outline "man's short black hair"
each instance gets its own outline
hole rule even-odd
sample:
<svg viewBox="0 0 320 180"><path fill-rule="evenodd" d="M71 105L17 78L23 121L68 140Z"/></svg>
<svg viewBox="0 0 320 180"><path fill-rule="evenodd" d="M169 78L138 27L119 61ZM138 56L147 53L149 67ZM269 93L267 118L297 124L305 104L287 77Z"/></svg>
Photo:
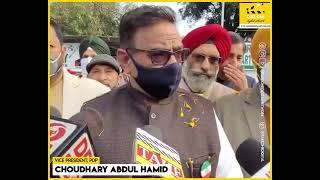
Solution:
<svg viewBox="0 0 320 180"><path fill-rule="evenodd" d="M167 21L172 23L176 23L176 20L175 13L170 7L164 6L149 6L146 5L139 7L128 12L123 15L120 22L119 32L120 38L120 46L121 48L125 48L130 46L134 43L132 41L135 34L138 28L145 27L156 23L160 21Z"/></svg>
<svg viewBox="0 0 320 180"><path fill-rule="evenodd" d="M50 22L50 26L53 27L56 33L58 38L61 45L63 44L63 36L62 31L60 25L55 22L55 21L51 19Z"/></svg>

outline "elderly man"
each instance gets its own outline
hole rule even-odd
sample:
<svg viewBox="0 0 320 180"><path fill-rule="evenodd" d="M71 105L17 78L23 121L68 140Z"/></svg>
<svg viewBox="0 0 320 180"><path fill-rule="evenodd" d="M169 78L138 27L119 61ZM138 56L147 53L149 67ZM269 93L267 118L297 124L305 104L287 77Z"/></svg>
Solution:
<svg viewBox="0 0 320 180"><path fill-rule="evenodd" d="M87 65L86 69L88 73L88 78L98 81L108 87L112 89L118 86L120 81L120 76L121 69L118 63L112 56L105 54L99 54L93 58L91 62Z"/></svg>
<svg viewBox="0 0 320 180"><path fill-rule="evenodd" d="M50 73L50 101L51 105L58 109L62 115L62 118L68 119L73 115L80 111L81 106L84 102L94 98L103 94L109 91L111 89L93 80L85 78L79 78L76 76L70 74L63 66L64 58L66 53L66 49L63 43L63 38L61 30L59 25L52 21L50 21L50 46L51 50Z"/></svg>
<svg viewBox="0 0 320 180"><path fill-rule="evenodd" d="M269 76L270 76L269 72L270 64L268 63L270 58L269 54L270 50L270 29L259 29L255 34L252 41L251 52L255 66L256 64L259 83L254 86L254 88L248 88L240 92L240 94L226 96L220 99L215 102L215 107L217 114L234 150L236 151L241 143L248 138L253 138L260 142L263 141L264 145L268 147L270 134L269 129L269 103L268 99L270 91L268 91L270 85ZM248 174L244 173L247 178Z"/></svg>
<svg viewBox="0 0 320 180"><path fill-rule="evenodd" d="M87 64L91 61L93 57L94 57L98 54L106 54L111 55L109 47L106 43L105 41L104 41L100 38L96 36L91 35L82 40L79 46L79 56L80 58L76 63L80 64L82 70L82 74L85 78L86 77L88 73L86 69Z"/></svg>
<svg viewBox="0 0 320 180"><path fill-rule="evenodd" d="M185 48L189 48L191 52L186 61L183 65L183 74L182 80L180 83L180 87L190 92L196 93L202 95L213 102L217 99L226 95L237 93L234 90L221 84L216 82L217 75L219 70L219 64L223 63L229 55L231 44L231 39L227 31L218 24L212 24L210 25L202 26L188 33L182 41Z"/></svg>
<svg viewBox="0 0 320 180"><path fill-rule="evenodd" d="M249 87L252 88L256 85L256 83L255 79L245 74L245 73L241 66L244 52L245 52L245 44L243 38L238 34L234 32L229 32L230 35L232 40L232 44L230 52L230 54L227 58L225 62L220 65L220 70L218 74L217 82L234 89L238 91L244 90L245 89Z"/></svg>
<svg viewBox="0 0 320 180"><path fill-rule="evenodd" d="M88 102L83 106L81 112L71 119L76 120L85 120L88 124L89 129L97 154L101 159L101 163L132 163L133 153L132 151L136 128L151 125L161 130L163 142L177 150L179 153L185 177L242 177L242 173L234 153L216 116L211 102L201 97L178 88L182 70L181 64L189 51L183 47L176 25L176 19L173 10L165 6L142 6L127 12L120 20L120 47L117 51L117 59L131 74L130 81L125 85L115 89L109 93Z"/></svg>

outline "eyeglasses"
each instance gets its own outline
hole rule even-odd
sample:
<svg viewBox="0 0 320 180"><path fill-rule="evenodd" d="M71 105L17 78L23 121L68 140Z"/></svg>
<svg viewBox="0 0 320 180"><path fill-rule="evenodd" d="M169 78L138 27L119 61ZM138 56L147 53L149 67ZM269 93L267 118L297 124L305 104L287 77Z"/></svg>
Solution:
<svg viewBox="0 0 320 180"><path fill-rule="evenodd" d="M126 52L131 56L131 50L132 51L138 51L147 53L147 55L151 60L152 64L157 65L166 65L172 55L174 55L177 62L180 63L184 62L184 61L187 57L188 56L190 51L188 48L184 48L173 52L166 50L157 49L153 50L147 50L132 48L126 48Z"/></svg>
<svg viewBox="0 0 320 180"><path fill-rule="evenodd" d="M221 57L211 56L206 56L201 54L195 53L194 52L191 56L194 60L201 63L207 58L208 58L209 63L215 65L219 65L219 64L221 61Z"/></svg>

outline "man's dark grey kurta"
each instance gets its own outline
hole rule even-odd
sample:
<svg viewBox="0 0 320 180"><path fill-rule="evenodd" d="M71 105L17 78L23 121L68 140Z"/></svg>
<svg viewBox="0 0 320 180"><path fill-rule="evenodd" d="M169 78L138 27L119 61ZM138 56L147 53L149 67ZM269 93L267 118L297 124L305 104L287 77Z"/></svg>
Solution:
<svg viewBox="0 0 320 180"><path fill-rule="evenodd" d="M200 177L200 165L207 159L209 155L213 156L211 177L215 177L220 151L220 145L218 132L212 103L208 100L180 89L178 89L171 97L156 102L143 93L134 88L128 82L128 84L113 90L84 104L80 112L71 118L71 120L82 120L86 121L90 132L97 155L101 157L101 163L119 164L126 163L132 163L132 148L136 129L145 125L152 125L161 129L162 135L162 141L178 151L179 153L185 177L191 177L189 168L185 165L190 157L193 161L193 177ZM197 120L193 129L189 123L193 120Z"/></svg>

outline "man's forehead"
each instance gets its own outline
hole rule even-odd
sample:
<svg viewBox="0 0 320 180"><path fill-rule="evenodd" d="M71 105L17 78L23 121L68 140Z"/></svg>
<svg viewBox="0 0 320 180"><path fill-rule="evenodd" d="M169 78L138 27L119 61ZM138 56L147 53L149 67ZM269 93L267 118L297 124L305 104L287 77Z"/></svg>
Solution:
<svg viewBox="0 0 320 180"><path fill-rule="evenodd" d="M164 38L168 40L178 40L182 41L182 39L178 32L161 32L160 31L159 36Z"/></svg>
<svg viewBox="0 0 320 180"><path fill-rule="evenodd" d="M97 68L110 69L114 69L111 65L107 64L97 64L92 68Z"/></svg>
<svg viewBox="0 0 320 180"><path fill-rule="evenodd" d="M59 40L56 33L54 28L51 26L50 27L50 42L52 43L54 43L52 42L57 43Z"/></svg>
<svg viewBox="0 0 320 180"><path fill-rule="evenodd" d="M97 53L94 51L95 50L90 47L88 47L84 53L84 54L87 53Z"/></svg>
<svg viewBox="0 0 320 180"><path fill-rule="evenodd" d="M242 52L243 52L243 44L241 43L237 43L239 44L232 44L231 48L231 52L233 50L238 50Z"/></svg>
<svg viewBox="0 0 320 180"><path fill-rule="evenodd" d="M136 36L136 40L141 41L142 45L146 48L157 48L157 46L159 46L158 48L165 48L165 46L170 46L175 47L179 46L182 47L182 38L179 34L174 24L160 24L162 23L144 28L142 28L137 32ZM163 26L158 26L161 25Z"/></svg>
<svg viewBox="0 0 320 180"><path fill-rule="evenodd" d="M176 32L177 33L173 32L163 32L165 33L158 35L162 38L167 41L173 41L171 42L175 45L181 45L182 47L182 39L180 35Z"/></svg>
<svg viewBox="0 0 320 180"><path fill-rule="evenodd" d="M232 44L231 47L232 48L236 47L243 48L244 44L242 43L235 43L237 44Z"/></svg>
<svg viewBox="0 0 320 180"><path fill-rule="evenodd" d="M182 39L178 33L171 33L163 32L165 33L160 33L156 35L158 38L152 40L155 40L151 43L147 45L151 48L153 48L155 46L171 46L170 48L182 47L183 46L182 41Z"/></svg>
<svg viewBox="0 0 320 180"><path fill-rule="evenodd" d="M193 52L206 54L207 55L214 55L219 54L219 52L216 46L212 43L203 43L205 44L201 44L200 46L193 50Z"/></svg>
<svg viewBox="0 0 320 180"><path fill-rule="evenodd" d="M173 32L175 31L166 32L156 31L151 34L149 35L152 36L168 40L177 40L175 39L182 41L182 39L178 32Z"/></svg>

